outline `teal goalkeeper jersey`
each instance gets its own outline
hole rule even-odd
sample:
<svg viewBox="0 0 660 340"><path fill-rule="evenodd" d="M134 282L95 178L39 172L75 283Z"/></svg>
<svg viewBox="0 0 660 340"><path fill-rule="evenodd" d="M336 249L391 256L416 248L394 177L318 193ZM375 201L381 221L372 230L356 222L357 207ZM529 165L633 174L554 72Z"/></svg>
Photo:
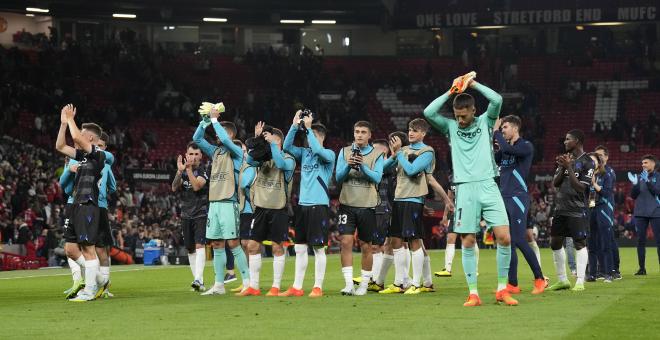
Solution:
<svg viewBox="0 0 660 340"><path fill-rule="evenodd" d="M494 91L483 85L476 83L474 88L485 96L490 101L486 113L476 117L472 124L465 128L460 128L455 120L446 118L439 114L438 111L450 97L449 93L444 94L432 102L424 111L425 116L431 125L447 137L450 144L453 169L454 183L476 182L496 178L497 169L494 157L493 144L493 126L500 113L502 97Z"/></svg>

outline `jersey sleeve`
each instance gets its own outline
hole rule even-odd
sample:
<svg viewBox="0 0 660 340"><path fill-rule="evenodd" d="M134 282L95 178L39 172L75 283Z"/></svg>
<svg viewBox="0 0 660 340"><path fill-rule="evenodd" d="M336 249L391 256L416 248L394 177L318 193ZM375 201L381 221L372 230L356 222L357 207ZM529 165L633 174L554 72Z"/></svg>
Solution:
<svg viewBox="0 0 660 340"><path fill-rule="evenodd" d="M576 162L576 171L578 171L578 180L582 183L588 186L592 186L592 179L594 175L594 166L593 161L589 160L587 161L582 161ZM579 168L578 168L577 164L580 164Z"/></svg>

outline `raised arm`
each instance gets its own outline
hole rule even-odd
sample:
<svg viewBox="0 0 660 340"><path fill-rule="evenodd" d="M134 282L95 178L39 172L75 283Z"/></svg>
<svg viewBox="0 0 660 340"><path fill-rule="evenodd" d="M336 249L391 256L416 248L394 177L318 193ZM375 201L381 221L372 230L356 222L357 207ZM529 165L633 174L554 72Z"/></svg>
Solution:
<svg viewBox="0 0 660 340"><path fill-rule="evenodd" d="M488 87L475 81L470 82L470 87L471 87L479 92L483 95L488 99L489 103L486 113L489 118L494 121L499 117L503 100L502 96Z"/></svg>
<svg viewBox="0 0 660 340"><path fill-rule="evenodd" d="M533 145L528 141L524 141L515 145L509 144L503 136L502 132L498 130L494 131L494 136L498 143L501 152L507 154L514 155L520 157L526 157L532 155L533 151Z"/></svg>
<svg viewBox="0 0 660 340"><path fill-rule="evenodd" d="M302 147L297 147L293 145L295 138L296 133L298 130L298 125L292 125L289 130L287 134L283 143L283 150L288 153L292 155L296 160L300 161L302 157Z"/></svg>
<svg viewBox="0 0 660 340"><path fill-rule="evenodd" d="M246 169L245 169L242 176L241 175L241 180L239 184L239 188L242 190L248 189L251 186L255 176L255 169L254 167L250 167Z"/></svg>
<svg viewBox="0 0 660 340"><path fill-rule="evenodd" d="M656 172L655 172L651 175L650 175L648 180L646 183L648 189L652 194L652 195L656 196L660 195L660 175ZM655 178L655 181L652 180Z"/></svg>
<svg viewBox="0 0 660 340"><path fill-rule="evenodd" d="M274 161L276 167L281 170L286 171L291 171L295 170L295 161L290 158L284 158L283 153L279 148L278 144L274 143L270 143L270 147L273 161Z"/></svg>
<svg viewBox="0 0 660 340"><path fill-rule="evenodd" d="M75 174L69 168L74 164L78 163L74 160L70 160L68 164L65 166L63 171L60 177L59 182L60 186L66 194L70 196L72 192L73 188L73 183L75 178Z"/></svg>
<svg viewBox="0 0 660 340"><path fill-rule="evenodd" d="M602 196L608 196L612 194L613 194L614 184L615 179L612 175L612 174L606 172L605 177L604 175L603 185L598 187L594 184L594 189Z"/></svg>
<svg viewBox="0 0 660 340"><path fill-rule="evenodd" d="M208 123L201 121L193 136L193 140L200 148L204 154L208 157L212 159L216 151L217 147L210 144L204 137L206 125L207 127Z"/></svg>
<svg viewBox="0 0 660 340"><path fill-rule="evenodd" d="M424 115L427 120L433 127L445 135L448 131L450 120L438 113L441 107L446 103L450 96L450 92L448 91L430 103L424 110Z"/></svg>
<svg viewBox="0 0 660 340"><path fill-rule="evenodd" d="M70 133L75 144L80 145L81 150L88 154L93 151L93 146L91 142L86 138L82 134L75 121L76 109L72 104L68 104L64 110L67 118L67 122Z"/></svg>
<svg viewBox="0 0 660 340"><path fill-rule="evenodd" d="M68 118L66 112L69 108L69 104L62 109L61 114L61 122L56 141L55 147L57 151L71 158L75 157L76 152L74 148L66 144L66 133L68 125Z"/></svg>
<svg viewBox="0 0 660 340"><path fill-rule="evenodd" d="M336 165L335 176L337 183L341 183L345 180L347 176L350 171L350 166L349 168L348 164L344 158L344 153L341 149L338 153Z"/></svg>
<svg viewBox="0 0 660 340"><path fill-rule="evenodd" d="M181 187L183 182L182 179L182 175L185 170L185 164L183 161L183 156L179 155L176 162L177 166L177 171L175 175L174 179L171 185L171 189L173 193L174 192L178 191Z"/></svg>
<svg viewBox="0 0 660 340"><path fill-rule="evenodd" d="M331 150L323 148L316 138L312 130L308 129L307 136L308 143L312 151L312 153L318 156L322 162L326 163L330 163L334 162L334 154Z"/></svg>
<svg viewBox="0 0 660 340"><path fill-rule="evenodd" d="M384 164L383 155L379 156L374 164L374 168L370 169L366 164L362 163L360 166L361 171L365 174L370 181L376 184L380 183L383 173L383 162Z"/></svg>
<svg viewBox="0 0 660 340"><path fill-rule="evenodd" d="M399 166L403 167L404 173L408 176L414 176L418 174L428 168L431 163L433 159L433 152L425 152L420 155L411 163L409 162L407 158L403 152L399 152L397 155L397 159Z"/></svg>
<svg viewBox="0 0 660 340"><path fill-rule="evenodd" d="M232 155L232 158L237 159L242 159L243 155L243 152L241 147L233 143L232 139L231 139L222 125L218 121L216 118L211 118L213 128L220 140L224 147L228 149Z"/></svg>

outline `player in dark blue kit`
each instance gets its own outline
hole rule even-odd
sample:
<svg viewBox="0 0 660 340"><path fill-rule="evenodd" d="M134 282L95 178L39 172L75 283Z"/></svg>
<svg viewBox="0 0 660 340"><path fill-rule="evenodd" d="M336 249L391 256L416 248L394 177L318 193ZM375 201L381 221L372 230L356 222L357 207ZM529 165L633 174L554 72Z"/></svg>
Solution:
<svg viewBox="0 0 660 340"><path fill-rule="evenodd" d="M602 193L603 196L607 196L606 199L612 206L608 206L608 211L611 211L611 216L613 219L614 213L613 209L614 195L614 183L616 183L616 174L613 168L608 165L609 155L608 149L604 146L600 145L595 148L595 153L599 154L605 168L605 173L612 179L612 187L610 193ZM610 237L610 247L612 254L612 278L616 280L622 279L619 268L620 262L619 251L617 242L615 238L614 230L613 226L609 235Z"/></svg>
<svg viewBox="0 0 660 340"><path fill-rule="evenodd" d="M645 261L646 249L646 237L647 229L650 224L655 236L659 263L660 261L660 175L656 167L656 158L652 155L645 155L642 159L642 170L640 175L628 173L628 176L633 185L631 195L635 200L634 218L636 231L638 238L638 243L637 250L638 254L639 270L634 275L646 275Z"/></svg>
<svg viewBox="0 0 660 340"><path fill-rule="evenodd" d="M528 141L520 137L521 119L516 116L510 115L496 121L494 128L494 136L499 148L496 154L496 160L500 166L500 189L506 208L509 221L512 245L520 250L531 268L535 278L532 294L539 294L543 292L546 284L539 264L534 252L526 240L527 216L529 212L530 200L526 183L526 179L530 169L534 151L533 145ZM519 293L517 270L518 260L514 247L511 253L511 260L509 269L507 289L510 293L515 294Z"/></svg>
<svg viewBox="0 0 660 340"><path fill-rule="evenodd" d="M614 194L613 192L616 176L613 169L609 168L610 172L605 168L604 163L600 155L594 152L589 154L596 165L595 175L592 179L592 186L594 194L593 208L591 209L589 243L589 274L585 281L593 282L599 277L603 277L605 283L611 283L613 272L613 260L611 243L614 214L613 206L614 202Z"/></svg>

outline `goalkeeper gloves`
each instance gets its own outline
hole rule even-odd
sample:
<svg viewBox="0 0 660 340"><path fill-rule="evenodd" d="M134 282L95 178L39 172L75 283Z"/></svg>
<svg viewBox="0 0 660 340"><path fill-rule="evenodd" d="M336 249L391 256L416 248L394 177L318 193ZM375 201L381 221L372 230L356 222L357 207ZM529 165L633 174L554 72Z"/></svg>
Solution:
<svg viewBox="0 0 660 340"><path fill-rule="evenodd" d="M450 92L456 94L464 92L472 81L476 78L476 72L472 71L462 76L458 77L454 80L450 89Z"/></svg>

